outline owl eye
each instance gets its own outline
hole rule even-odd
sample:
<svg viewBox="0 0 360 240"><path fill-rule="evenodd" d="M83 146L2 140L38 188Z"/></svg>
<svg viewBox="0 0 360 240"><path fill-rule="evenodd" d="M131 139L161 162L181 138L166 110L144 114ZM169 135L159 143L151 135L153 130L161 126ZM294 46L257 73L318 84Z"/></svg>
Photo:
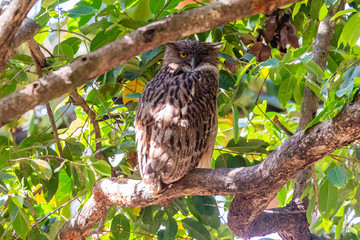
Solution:
<svg viewBox="0 0 360 240"><path fill-rule="evenodd" d="M182 59L183 58L187 57L187 53L185 53L181 52L180 54L179 52L179 55Z"/></svg>

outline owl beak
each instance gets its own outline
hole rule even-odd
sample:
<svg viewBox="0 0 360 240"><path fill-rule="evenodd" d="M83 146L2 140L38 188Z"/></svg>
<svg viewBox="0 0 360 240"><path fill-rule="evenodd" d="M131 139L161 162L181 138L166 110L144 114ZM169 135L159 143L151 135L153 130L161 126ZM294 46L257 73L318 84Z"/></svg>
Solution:
<svg viewBox="0 0 360 240"><path fill-rule="evenodd" d="M194 70L196 66L195 59L196 58L192 58L191 61L191 66L193 70Z"/></svg>

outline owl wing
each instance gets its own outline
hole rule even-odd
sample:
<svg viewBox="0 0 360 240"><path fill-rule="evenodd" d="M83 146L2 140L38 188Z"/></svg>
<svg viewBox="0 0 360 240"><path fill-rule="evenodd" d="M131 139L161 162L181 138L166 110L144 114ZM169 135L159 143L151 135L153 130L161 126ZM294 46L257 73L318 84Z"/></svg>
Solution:
<svg viewBox="0 0 360 240"><path fill-rule="evenodd" d="M139 170L145 183L150 185L154 192L159 192L166 185L178 180L198 165L202 157L211 162L211 157L216 136L217 126L217 109L216 104L217 84L218 80L214 74L203 75L201 72L178 72L171 74L165 71L157 74L149 83L145 88L140 99L135 120ZM214 84L202 83L201 80L207 76L207 81L214 82Z"/></svg>

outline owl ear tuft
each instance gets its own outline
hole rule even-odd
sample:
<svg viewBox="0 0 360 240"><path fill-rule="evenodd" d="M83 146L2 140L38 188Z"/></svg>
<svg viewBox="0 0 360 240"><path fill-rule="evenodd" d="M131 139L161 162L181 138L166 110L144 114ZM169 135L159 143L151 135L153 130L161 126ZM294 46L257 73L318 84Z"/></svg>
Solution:
<svg viewBox="0 0 360 240"><path fill-rule="evenodd" d="M223 45L223 43L219 42L217 43L210 43L209 45L215 50L219 50Z"/></svg>
<svg viewBox="0 0 360 240"><path fill-rule="evenodd" d="M166 47L168 47L175 50L177 49L177 42L168 42L167 44L166 42Z"/></svg>

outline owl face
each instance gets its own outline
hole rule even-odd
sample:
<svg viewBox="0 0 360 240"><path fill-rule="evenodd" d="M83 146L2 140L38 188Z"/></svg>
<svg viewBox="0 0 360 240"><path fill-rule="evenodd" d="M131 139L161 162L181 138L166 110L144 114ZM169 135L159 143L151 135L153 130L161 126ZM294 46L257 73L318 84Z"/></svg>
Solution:
<svg viewBox="0 0 360 240"><path fill-rule="evenodd" d="M218 57L217 52L221 47L223 43L208 43L189 40L183 40L176 42L171 42L166 45L166 49L164 57L164 66L168 66L176 70L190 71L194 71L198 69L207 65L217 66L218 62Z"/></svg>

